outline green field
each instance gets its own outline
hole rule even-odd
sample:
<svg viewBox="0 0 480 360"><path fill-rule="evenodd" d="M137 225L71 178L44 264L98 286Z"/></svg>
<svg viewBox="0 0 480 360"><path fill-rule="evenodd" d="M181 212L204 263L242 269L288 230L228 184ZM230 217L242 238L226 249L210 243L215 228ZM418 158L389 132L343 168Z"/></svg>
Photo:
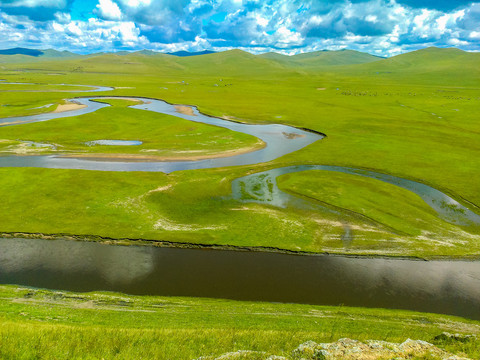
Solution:
<svg viewBox="0 0 480 360"><path fill-rule="evenodd" d="M0 168L0 233L43 237L70 234L79 238L128 244L149 244L145 240L247 247L267 247L282 250L357 254L361 255L480 258L480 226L455 226L441 219L420 197L404 189L374 179L328 171L307 171L279 176L278 188L312 205L306 208L290 206L284 208L232 198L232 181L243 176L279 167L307 164L335 165L370 170L424 183L442 191L480 215L480 186L476 174L480 174L480 54L451 49L430 48L385 59L353 51L319 52L289 57L274 53L254 55L238 50L185 58L146 52L67 57L54 55L36 58L23 55L0 55L0 79L34 85L0 85L0 118L51 112L69 99L88 95L159 98L175 104L195 105L205 114L253 124L285 124L325 133L326 137L298 151L269 162L255 165L165 173L68 170L32 168ZM192 359L204 356L210 359L232 351L249 350L265 352L237 358L262 360L273 354L293 359L292 352L303 341L332 342L344 337L402 342L408 338L428 341L449 352L474 359L480 357L480 341L438 341L433 338L443 332L480 335L480 322L455 317L397 310L244 302L217 299L135 296L111 293L75 293L2 285L0 289L0 359ZM111 105L90 114L16 126L0 126L0 156L55 155L139 160L182 159L223 156L264 147L255 137L174 117L130 108L131 100L101 100ZM87 146L87 142L101 139L143 141L139 146ZM83 84L115 87L114 91L89 93L83 88L54 84ZM348 245L341 241L346 225L354 236Z"/></svg>
<svg viewBox="0 0 480 360"><path fill-rule="evenodd" d="M177 172L169 175L133 173L123 174L37 169L1 168L0 189L2 213L0 231L140 238L198 243L250 246L270 246L292 250L344 252L338 219L317 211L242 203L231 199L230 181L250 173L288 165L311 164L334 165L368 169L422 182L443 191L480 214L480 189L475 174L480 171L480 125L477 118L480 107L480 83L479 54L452 49L430 48L386 59L348 51L314 53L290 57L274 54L256 56L237 50L186 58L140 52L126 55L111 54L73 58L24 60L0 56L0 78L8 81L34 83L38 85L0 85L1 97L0 117L5 117L49 111L65 99L89 94L62 92L66 88L49 84L78 84L112 86L117 89L97 95L139 96L163 99L172 103L196 105L204 113L250 123L279 123L312 129L327 134L326 138L298 151L268 163L241 167ZM112 106L87 115L18 126L0 127L0 150L2 155L52 153L84 156L182 158L200 156L221 156L237 149L253 149L263 146L253 137L168 116L126 108L123 101L114 101ZM458 227L443 221L414 194L373 180L355 180L351 177L327 173L315 174L297 173L280 185L285 190L361 216L352 223L355 238L347 251L362 254L433 256L479 256L479 227ZM141 146L86 146L84 142L106 138L144 141ZM26 141L53 144L55 148L30 146ZM36 92L6 92L9 88ZM73 215L61 219L56 215L60 212ZM50 104L50 108L32 109Z"/></svg>
<svg viewBox="0 0 480 360"><path fill-rule="evenodd" d="M237 149L250 151L260 148L265 144L261 141L252 136L217 127L189 121L172 116L128 108L127 106L137 104L138 102L105 98L102 102L113 105L89 114L67 118L62 118L20 126L9 126L1 129L0 154L4 155L28 153L33 155L38 153L49 154L55 153L81 155L95 154L96 156L135 155L146 158L183 158L207 156L218 156ZM125 146L89 145L90 141L105 139L132 140L140 139L143 143L139 146ZM43 144L46 146L29 146L27 142L33 142Z"/></svg>
<svg viewBox="0 0 480 360"><path fill-rule="evenodd" d="M218 356L224 353L241 350L263 351L267 354L241 358L246 359L265 359L270 354L286 356L291 360L292 351L304 341L331 342L347 337L363 341L371 339L403 343L407 338L432 342L448 352L473 358L480 356L480 344L479 340L446 342L433 340L436 336L445 331L479 335L480 323L455 317L414 312L359 308L241 302L224 300L165 297L137 297L111 293L77 293L42 290L10 286L0 286L0 336L2 343L0 350L0 358L10 359L133 359L194 359L203 356ZM421 357L428 360L434 357Z"/></svg>

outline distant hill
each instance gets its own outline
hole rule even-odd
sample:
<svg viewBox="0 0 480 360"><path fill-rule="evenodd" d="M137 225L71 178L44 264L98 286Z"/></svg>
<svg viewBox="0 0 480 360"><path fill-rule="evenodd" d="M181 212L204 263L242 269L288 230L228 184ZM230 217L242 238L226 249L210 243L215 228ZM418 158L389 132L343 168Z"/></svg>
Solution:
<svg viewBox="0 0 480 360"><path fill-rule="evenodd" d="M227 77L230 75L238 75L253 76L263 74L268 74L283 71L291 70L279 63L257 56L245 51L236 49L221 52L208 54L199 56L178 58L177 63L181 64L188 70L197 73L204 73L217 74L223 77Z"/></svg>
<svg viewBox="0 0 480 360"><path fill-rule="evenodd" d="M413 83L419 82L424 83L448 83L458 85L472 84L477 83L480 78L480 53L467 52L454 48L441 48L432 47L406 53L385 59L381 61L352 66L347 69L349 73L361 74L369 77L373 76L404 80L408 79Z"/></svg>
<svg viewBox="0 0 480 360"><path fill-rule="evenodd" d="M373 62L381 60L383 58L366 53L361 52L352 50L340 50L338 51L319 51L299 54L292 56L294 60L305 64L314 65L344 65L359 64Z"/></svg>
<svg viewBox="0 0 480 360"><path fill-rule="evenodd" d="M345 50L333 51L324 50L306 53L289 56L272 52L259 55L257 56L267 59L272 60L285 65L295 66L307 68L313 68L327 66L360 64L378 61L383 58L366 53L350 50Z"/></svg>
<svg viewBox="0 0 480 360"><path fill-rule="evenodd" d="M51 58L64 57L69 57L80 56L68 51L59 51L52 49L40 50L36 49L20 48L13 48L11 49L0 50L0 55L21 55L33 57L47 57Z"/></svg>
<svg viewBox="0 0 480 360"><path fill-rule="evenodd" d="M387 59L386 64L394 64L397 66L408 67L414 63L416 67L421 66L431 66L431 64L437 64L442 63L446 65L451 64L458 60L476 57L479 53L471 53L455 48L445 48L429 47L424 49L418 50L395 56Z"/></svg>
<svg viewBox="0 0 480 360"><path fill-rule="evenodd" d="M145 50L134 52L122 51L114 53L101 53L85 55L78 55L67 51L21 49L21 48L0 51L0 64L24 64L42 62L44 67L53 70L61 69L78 72L133 73L143 74L150 72L186 77L190 74L202 74L226 79L230 76L261 77L273 78L298 74L306 75L326 72L340 76L362 78L364 82L373 79L386 82L407 81L411 83L438 84L447 82L453 84L476 84L480 78L480 53L467 52L453 48L428 48L403 54L388 58L383 58L352 50L330 51L319 51L290 56L272 52L256 55L237 49L220 52L211 52L189 53L188 57Z"/></svg>
<svg viewBox="0 0 480 360"><path fill-rule="evenodd" d="M0 50L0 55L25 55L30 56L37 57L43 54L43 51L38 50L34 49L20 48L11 48L13 49L8 49Z"/></svg>
<svg viewBox="0 0 480 360"><path fill-rule="evenodd" d="M205 50L204 51L196 52L180 51L167 53L165 54L181 57L185 57L194 56L211 54L216 53L215 51Z"/></svg>
<svg viewBox="0 0 480 360"><path fill-rule="evenodd" d="M52 49L45 49L47 50L42 50L43 54L39 56L43 57L56 58L75 57L81 56L81 55L67 51L59 51Z"/></svg>

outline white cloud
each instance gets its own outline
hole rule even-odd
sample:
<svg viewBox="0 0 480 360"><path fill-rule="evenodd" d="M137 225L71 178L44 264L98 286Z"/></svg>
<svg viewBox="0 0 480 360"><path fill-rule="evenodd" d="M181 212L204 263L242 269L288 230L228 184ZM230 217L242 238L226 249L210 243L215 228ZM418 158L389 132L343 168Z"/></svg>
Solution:
<svg viewBox="0 0 480 360"><path fill-rule="evenodd" d="M470 31L469 38L474 39L479 39L480 41L480 32L474 31L472 31L471 33Z"/></svg>
<svg viewBox="0 0 480 360"><path fill-rule="evenodd" d="M15 0L13 1L0 1L0 5L8 7L30 7L28 8L39 7L58 8L60 9L66 7L66 0Z"/></svg>
<svg viewBox="0 0 480 360"><path fill-rule="evenodd" d="M256 19L257 23L258 24L263 27L266 27L268 25L269 21L269 20L264 17L260 16L261 15L256 15Z"/></svg>
<svg viewBox="0 0 480 360"><path fill-rule="evenodd" d="M123 3L128 6L133 8L149 6L152 2L152 0L122 0L122 4Z"/></svg>
<svg viewBox="0 0 480 360"><path fill-rule="evenodd" d="M71 21L71 16L69 13L61 12L56 12L54 15L57 22L63 23L67 23Z"/></svg>
<svg viewBox="0 0 480 360"><path fill-rule="evenodd" d="M430 17L433 13L434 12L426 9L422 9L422 13L421 14L414 17L413 22L416 26L416 30L420 32L426 27L426 22L427 24Z"/></svg>
<svg viewBox="0 0 480 360"><path fill-rule="evenodd" d="M137 40L138 38L139 33L139 29L137 28L133 22L123 22L118 25L112 28L112 30L117 30L121 38L125 41L129 42L133 42Z"/></svg>
<svg viewBox="0 0 480 360"><path fill-rule="evenodd" d="M302 51L329 50L348 48L383 55L391 55L426 46L456 46L468 50L480 49L480 31L477 26L480 18L480 2L448 11L430 10L405 5L407 0L399 4L394 0L366 0L361 2L350 0L327 1L311 0L307 1L283 0L250 1L230 0L100 0L93 10L94 17L86 21L72 20L67 9L72 0L0 0L0 47L16 46L33 47L53 47L75 51L80 47L86 51L147 48L163 51L215 49L219 50L237 47L254 52L267 51L279 51L290 54ZM48 16L36 16L35 6L54 8ZM14 7L28 7L28 12L23 12Z"/></svg>
<svg viewBox="0 0 480 360"><path fill-rule="evenodd" d="M73 35L79 36L83 35L83 33L82 31L76 23L72 22L68 24L67 27L68 32Z"/></svg>
<svg viewBox="0 0 480 360"><path fill-rule="evenodd" d="M462 45L464 46L469 44L469 42L461 40L454 38L452 38L447 41L448 44L456 46Z"/></svg>
<svg viewBox="0 0 480 360"><path fill-rule="evenodd" d="M122 14L120 9L118 5L111 0L99 0L99 4L96 5L96 7L100 16L105 19L112 20L119 20L122 18Z"/></svg>

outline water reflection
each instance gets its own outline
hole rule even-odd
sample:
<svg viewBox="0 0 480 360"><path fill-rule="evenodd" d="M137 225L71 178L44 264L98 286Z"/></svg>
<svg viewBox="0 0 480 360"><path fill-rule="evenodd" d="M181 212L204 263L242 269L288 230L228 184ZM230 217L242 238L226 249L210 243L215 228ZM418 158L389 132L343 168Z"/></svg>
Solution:
<svg viewBox="0 0 480 360"><path fill-rule="evenodd" d="M126 247L76 241L24 239L0 239L0 283L8 283L77 291L110 290L133 294L195 296L246 300L287 302L410 309L419 311L443 313L464 316L480 320L480 262L458 261L422 261L375 258L353 258L337 256L301 256L269 253L144 247Z"/></svg>
<svg viewBox="0 0 480 360"><path fill-rule="evenodd" d="M152 249L148 247L99 246L73 241L65 241L25 240L18 239L0 241L0 271L4 274L23 274L24 280L38 281L42 284L50 283L55 278L67 274L72 277L72 281L79 281L83 283L88 280L82 278L82 274L94 274L113 286L120 284L127 284L138 280L150 274L154 267ZM46 277L41 278L40 274ZM78 290L86 290L82 288Z"/></svg>

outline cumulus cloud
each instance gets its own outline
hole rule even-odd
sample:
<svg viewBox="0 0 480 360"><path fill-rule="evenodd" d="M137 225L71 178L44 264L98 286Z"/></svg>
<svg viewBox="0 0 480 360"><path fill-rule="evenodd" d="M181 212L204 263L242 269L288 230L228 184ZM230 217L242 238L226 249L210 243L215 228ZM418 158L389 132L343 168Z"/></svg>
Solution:
<svg viewBox="0 0 480 360"><path fill-rule="evenodd" d="M480 1L417 0L193 0L0 0L0 46L5 47L19 46L44 47L48 46L82 52L103 50L148 48L167 51L186 50L198 51L206 49L221 50L236 47L254 52L277 51L288 53L326 49L338 49L349 48L387 56L427 46L454 46L469 50L480 50ZM82 20L69 11L75 1L75 8L80 8L83 15Z"/></svg>
<svg viewBox="0 0 480 360"><path fill-rule="evenodd" d="M46 21L54 19L57 12L61 11L68 12L74 0L0 0L0 10L10 15L25 16L30 19L38 21Z"/></svg>
<svg viewBox="0 0 480 360"><path fill-rule="evenodd" d="M122 17L122 13L118 5L111 0L99 0L99 4L96 5L96 10L97 10L100 17L104 19L111 20L120 20Z"/></svg>

